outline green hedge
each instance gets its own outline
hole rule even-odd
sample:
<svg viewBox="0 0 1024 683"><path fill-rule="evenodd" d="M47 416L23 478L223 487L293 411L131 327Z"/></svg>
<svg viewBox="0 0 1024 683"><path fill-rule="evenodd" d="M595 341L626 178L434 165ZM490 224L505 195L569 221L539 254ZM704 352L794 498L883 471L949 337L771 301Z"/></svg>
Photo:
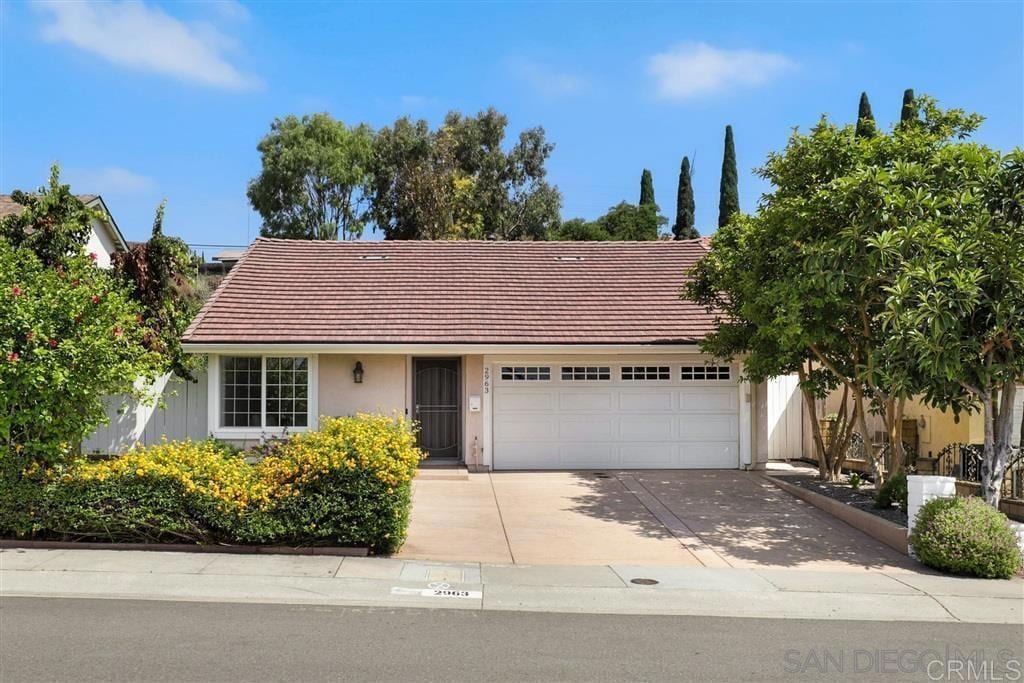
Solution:
<svg viewBox="0 0 1024 683"><path fill-rule="evenodd" d="M324 418L318 431L295 435L252 465L243 456L215 442L172 442L137 450L108 461L78 460L62 471L12 473L9 467L1 482L0 533L7 536L122 542L186 542L205 543L366 546L376 553L394 552L404 541L411 502L411 482L421 455L408 422L379 415L362 415L352 418Z"/></svg>
<svg viewBox="0 0 1024 683"><path fill-rule="evenodd" d="M989 578L1010 578L1020 571L1022 560L1021 551L1007 517L978 497L954 497L929 500L919 511L908 541L915 555L922 563L943 571Z"/></svg>

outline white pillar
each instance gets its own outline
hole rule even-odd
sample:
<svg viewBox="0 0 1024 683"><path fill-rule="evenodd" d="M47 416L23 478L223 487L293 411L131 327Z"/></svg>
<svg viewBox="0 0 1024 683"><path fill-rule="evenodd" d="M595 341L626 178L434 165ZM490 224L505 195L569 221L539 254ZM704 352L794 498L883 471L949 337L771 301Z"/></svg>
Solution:
<svg viewBox="0 0 1024 683"><path fill-rule="evenodd" d="M919 510L927 502L935 498L950 498L956 496L956 477L951 477L931 475L909 475L907 479L908 491L908 532L913 530Z"/></svg>

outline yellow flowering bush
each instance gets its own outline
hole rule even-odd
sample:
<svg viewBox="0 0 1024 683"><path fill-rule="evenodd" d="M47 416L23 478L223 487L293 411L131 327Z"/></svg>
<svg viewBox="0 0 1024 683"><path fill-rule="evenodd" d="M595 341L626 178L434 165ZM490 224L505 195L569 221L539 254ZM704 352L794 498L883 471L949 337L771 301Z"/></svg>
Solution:
<svg viewBox="0 0 1024 683"><path fill-rule="evenodd" d="M364 414L351 417L322 419L319 431L295 434L253 464L246 461L245 455L214 441L166 442L103 461L80 459L47 480L33 535L124 541L227 543L325 544L369 547L376 552L392 552L404 541L411 499L411 483L422 454L416 447L413 426L402 418Z"/></svg>

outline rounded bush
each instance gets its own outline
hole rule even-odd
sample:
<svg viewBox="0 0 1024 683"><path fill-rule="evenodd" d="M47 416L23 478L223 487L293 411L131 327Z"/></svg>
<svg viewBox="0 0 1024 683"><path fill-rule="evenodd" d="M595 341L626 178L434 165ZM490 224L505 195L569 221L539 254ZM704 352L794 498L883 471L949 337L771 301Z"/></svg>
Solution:
<svg viewBox="0 0 1024 683"><path fill-rule="evenodd" d="M886 479L877 492L875 498L876 507L884 509L890 508L893 503L897 503L901 511L906 513L908 506L908 486L906 472L899 472Z"/></svg>
<svg viewBox="0 0 1024 683"><path fill-rule="evenodd" d="M909 541L915 555L922 563L942 571L986 578L1010 578L1021 570L1022 556L1014 532L1006 516L986 503L983 499L975 497L965 498L934 498L920 509Z"/></svg>

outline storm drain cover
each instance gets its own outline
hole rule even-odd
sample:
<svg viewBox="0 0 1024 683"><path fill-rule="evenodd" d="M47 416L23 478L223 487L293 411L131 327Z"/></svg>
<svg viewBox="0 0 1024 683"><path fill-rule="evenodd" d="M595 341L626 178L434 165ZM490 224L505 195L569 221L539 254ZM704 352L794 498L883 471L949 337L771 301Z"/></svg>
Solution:
<svg viewBox="0 0 1024 683"><path fill-rule="evenodd" d="M650 585L657 585L659 582L656 580L648 578L634 578L629 581L633 584L649 586Z"/></svg>

